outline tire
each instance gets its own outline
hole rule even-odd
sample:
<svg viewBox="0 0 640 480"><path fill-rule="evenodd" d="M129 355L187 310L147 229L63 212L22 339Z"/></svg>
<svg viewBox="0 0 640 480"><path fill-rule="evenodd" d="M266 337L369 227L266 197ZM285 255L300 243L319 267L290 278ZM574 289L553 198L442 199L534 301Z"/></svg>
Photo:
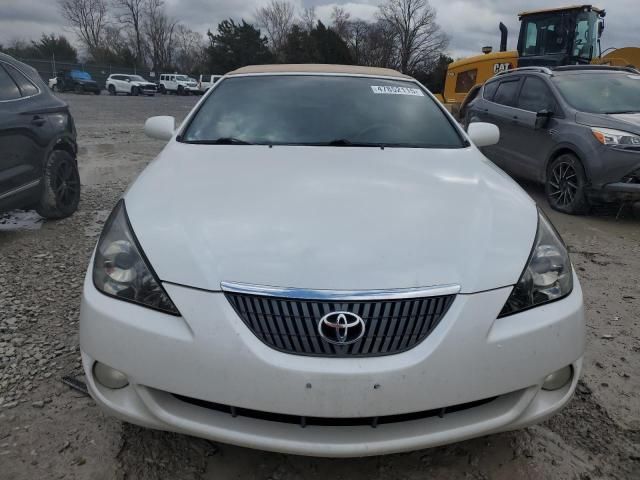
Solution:
<svg viewBox="0 0 640 480"><path fill-rule="evenodd" d="M75 93L79 94L84 93L84 89L83 86L79 85L76 85L74 89Z"/></svg>
<svg viewBox="0 0 640 480"><path fill-rule="evenodd" d="M160 93L164 95L168 92L166 90L164 86L165 85L160 85L159 90Z"/></svg>
<svg viewBox="0 0 640 480"><path fill-rule="evenodd" d="M110 95L115 96L116 94L116 90L114 85L112 84L108 86L108 91Z"/></svg>
<svg viewBox="0 0 640 480"><path fill-rule="evenodd" d="M53 84L51 88L52 92L57 92L58 90L58 89L57 85Z"/></svg>
<svg viewBox="0 0 640 480"><path fill-rule="evenodd" d="M180 86L179 85L176 94L177 92L177 95L181 96L185 94L184 87Z"/></svg>
<svg viewBox="0 0 640 480"><path fill-rule="evenodd" d="M77 210L80 198L80 179L76 161L67 151L55 150L49 156L45 162L43 170L41 198L35 208L38 214L47 219L58 219L70 216Z"/></svg>
<svg viewBox="0 0 640 480"><path fill-rule="evenodd" d="M139 95L139 91L138 87L134 86L131 89L131 95L133 96L137 96Z"/></svg>
<svg viewBox="0 0 640 480"><path fill-rule="evenodd" d="M579 159L573 154L568 153L559 156L550 163L547 170L545 185L545 190L548 202L552 209L568 214L577 215L589 213L590 207L587 197L587 190L588 182L584 168Z"/></svg>

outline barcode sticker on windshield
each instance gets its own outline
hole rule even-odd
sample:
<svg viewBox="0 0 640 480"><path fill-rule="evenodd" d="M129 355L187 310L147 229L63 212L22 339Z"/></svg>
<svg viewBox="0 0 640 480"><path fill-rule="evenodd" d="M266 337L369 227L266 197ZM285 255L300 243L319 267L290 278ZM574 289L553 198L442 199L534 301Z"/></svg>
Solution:
<svg viewBox="0 0 640 480"><path fill-rule="evenodd" d="M376 94L399 95L420 96L424 96L423 92L417 88L412 88L396 86L371 86L372 91Z"/></svg>

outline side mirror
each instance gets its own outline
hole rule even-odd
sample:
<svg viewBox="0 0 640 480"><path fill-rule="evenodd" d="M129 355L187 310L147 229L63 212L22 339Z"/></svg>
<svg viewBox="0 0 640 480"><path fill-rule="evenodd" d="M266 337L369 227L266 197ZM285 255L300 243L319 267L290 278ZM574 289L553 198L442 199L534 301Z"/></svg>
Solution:
<svg viewBox="0 0 640 480"><path fill-rule="evenodd" d="M535 129L543 129L547 127L551 118L553 117L553 112L546 110L542 110L536 113Z"/></svg>
<svg viewBox="0 0 640 480"><path fill-rule="evenodd" d="M175 128L175 118L172 116L155 116L147 119L145 123L144 130L145 134L149 137L161 140L170 140L174 134Z"/></svg>
<svg viewBox="0 0 640 480"><path fill-rule="evenodd" d="M500 130L496 125L482 122L478 122L476 123L471 123L468 128L468 135L471 141L478 147L484 147L494 145L498 143L500 139Z"/></svg>

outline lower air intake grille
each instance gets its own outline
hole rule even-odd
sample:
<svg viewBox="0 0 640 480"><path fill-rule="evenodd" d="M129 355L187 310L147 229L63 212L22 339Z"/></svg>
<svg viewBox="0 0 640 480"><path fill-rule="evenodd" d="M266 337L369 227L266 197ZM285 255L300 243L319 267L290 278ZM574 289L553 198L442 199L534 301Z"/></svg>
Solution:
<svg viewBox="0 0 640 480"><path fill-rule="evenodd" d="M358 357L396 354L412 348L424 340L439 323L453 302L455 295L444 295L432 297L365 301L336 301L283 298L231 292L225 292L226 297L245 324L259 339L269 346L280 351L300 355L343 357ZM319 321L331 312L347 312L359 316L364 321L364 334L357 342L346 345L332 344L319 334Z"/></svg>
<svg viewBox="0 0 640 480"><path fill-rule="evenodd" d="M179 400L200 407L228 414L234 417L242 417L298 425L302 427L311 426L370 426L375 428L379 425L398 423L435 417L442 418L446 415L482 406L494 401L498 397L494 397L448 407L409 413L375 417L330 418L326 417L307 417L261 411L220 404L178 395L172 395Z"/></svg>

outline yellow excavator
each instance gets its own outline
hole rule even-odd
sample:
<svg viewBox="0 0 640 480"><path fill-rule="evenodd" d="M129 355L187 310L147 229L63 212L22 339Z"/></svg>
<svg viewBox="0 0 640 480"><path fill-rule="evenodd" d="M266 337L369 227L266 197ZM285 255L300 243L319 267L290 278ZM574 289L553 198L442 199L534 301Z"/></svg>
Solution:
<svg viewBox="0 0 640 480"><path fill-rule="evenodd" d="M579 64L601 64L617 66L631 66L640 67L640 48L636 47L602 50L601 39L605 26L606 11L588 4L567 7L523 12L518 15L521 23L516 51L507 51L508 30L504 24L500 23L501 39L499 52L493 52L493 47L483 47L483 54L453 62L448 67L443 95L440 99L452 113L457 114L464 105L473 98L482 84L496 74L514 68L530 66L543 66L550 67Z"/></svg>

